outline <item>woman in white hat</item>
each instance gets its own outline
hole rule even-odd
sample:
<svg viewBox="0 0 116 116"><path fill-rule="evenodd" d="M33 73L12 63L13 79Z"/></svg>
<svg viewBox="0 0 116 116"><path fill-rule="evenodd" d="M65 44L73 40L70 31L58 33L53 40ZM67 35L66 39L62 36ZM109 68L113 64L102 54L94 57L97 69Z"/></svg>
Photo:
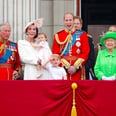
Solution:
<svg viewBox="0 0 116 116"><path fill-rule="evenodd" d="M34 48L31 44L31 43L35 43L35 40L38 35L38 26L39 28L42 24L42 23L41 19L37 20L31 22L27 24L24 30L24 31L27 36L24 40L19 40L18 42L18 46L20 58L21 60L24 65L24 80L35 80L42 79L41 76L42 75L41 72L40 73L37 69L37 65L41 63L40 59L38 57L38 53L37 49Z"/></svg>
<svg viewBox="0 0 116 116"><path fill-rule="evenodd" d="M115 80L116 78L116 47L115 49L116 43L116 32L112 32L110 31L106 33L100 40L101 45L106 47L105 48L105 49L99 51L97 56L96 63L94 69L95 74L99 81L100 80Z"/></svg>

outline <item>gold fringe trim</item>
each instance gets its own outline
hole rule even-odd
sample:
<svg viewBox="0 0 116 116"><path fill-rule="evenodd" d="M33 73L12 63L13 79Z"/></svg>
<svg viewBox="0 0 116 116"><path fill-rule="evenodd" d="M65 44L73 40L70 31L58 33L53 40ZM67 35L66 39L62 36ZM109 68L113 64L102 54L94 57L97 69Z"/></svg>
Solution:
<svg viewBox="0 0 116 116"><path fill-rule="evenodd" d="M72 42L72 38L71 31L70 31L65 40L66 41L60 42L58 35L59 34L55 34L55 36L56 40L59 45L62 45L66 43L66 44L63 51L62 50L61 57L63 55L68 45L68 44Z"/></svg>
<svg viewBox="0 0 116 116"><path fill-rule="evenodd" d="M67 38L64 40L66 41L60 42L58 35L59 34L55 34L55 36L57 43L61 45L66 43L67 42Z"/></svg>
<svg viewBox="0 0 116 116"><path fill-rule="evenodd" d="M81 65L84 60L83 58L79 58L75 61L74 66L77 67L81 66Z"/></svg>
<svg viewBox="0 0 116 116"><path fill-rule="evenodd" d="M70 66L69 62L63 58L62 57L61 62L63 65L64 66L67 68Z"/></svg>
<svg viewBox="0 0 116 116"><path fill-rule="evenodd" d="M86 75L85 70L85 66L82 66L81 69L81 80L86 80Z"/></svg>

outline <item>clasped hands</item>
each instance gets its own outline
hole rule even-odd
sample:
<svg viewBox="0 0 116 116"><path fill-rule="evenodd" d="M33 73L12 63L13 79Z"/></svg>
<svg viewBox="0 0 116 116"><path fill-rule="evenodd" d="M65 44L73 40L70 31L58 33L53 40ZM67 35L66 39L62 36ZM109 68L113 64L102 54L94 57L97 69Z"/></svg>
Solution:
<svg viewBox="0 0 116 116"><path fill-rule="evenodd" d="M37 65L41 65L41 59L38 59L37 64Z"/></svg>
<svg viewBox="0 0 116 116"><path fill-rule="evenodd" d="M80 68L78 67L73 66L69 66L67 70L67 72L71 75L75 74Z"/></svg>
<svg viewBox="0 0 116 116"><path fill-rule="evenodd" d="M17 70L14 70L13 73L13 80L17 80L16 79L20 78L21 75L20 74Z"/></svg>

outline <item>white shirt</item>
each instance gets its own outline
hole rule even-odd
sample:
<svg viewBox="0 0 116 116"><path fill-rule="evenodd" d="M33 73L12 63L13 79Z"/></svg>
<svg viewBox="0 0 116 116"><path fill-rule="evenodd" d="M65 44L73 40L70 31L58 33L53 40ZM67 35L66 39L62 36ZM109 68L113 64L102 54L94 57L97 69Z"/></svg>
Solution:
<svg viewBox="0 0 116 116"><path fill-rule="evenodd" d="M47 69L49 73L49 80L62 80L64 76L65 77L66 77L66 72L64 68L62 67L58 67L60 66L55 67L50 64L46 66ZM65 80L67 79L63 79Z"/></svg>
<svg viewBox="0 0 116 116"><path fill-rule="evenodd" d="M42 66L45 62L46 64L46 61L48 61L52 53L50 48L48 42L44 41L46 42L43 41L38 44L39 45L43 47L41 48L37 48L38 50L38 55L41 60Z"/></svg>

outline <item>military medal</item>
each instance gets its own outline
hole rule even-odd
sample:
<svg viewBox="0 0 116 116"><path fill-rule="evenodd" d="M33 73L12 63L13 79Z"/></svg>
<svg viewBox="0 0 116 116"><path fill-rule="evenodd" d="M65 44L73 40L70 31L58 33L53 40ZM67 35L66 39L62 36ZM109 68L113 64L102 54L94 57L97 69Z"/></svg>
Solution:
<svg viewBox="0 0 116 116"><path fill-rule="evenodd" d="M80 54L81 51L79 50L81 49L77 49L76 52L78 54Z"/></svg>
<svg viewBox="0 0 116 116"><path fill-rule="evenodd" d="M81 45L81 44L78 40L76 43L77 48L78 47L82 46Z"/></svg>
<svg viewBox="0 0 116 116"><path fill-rule="evenodd" d="M15 53L13 51L10 57L13 62L15 59Z"/></svg>

